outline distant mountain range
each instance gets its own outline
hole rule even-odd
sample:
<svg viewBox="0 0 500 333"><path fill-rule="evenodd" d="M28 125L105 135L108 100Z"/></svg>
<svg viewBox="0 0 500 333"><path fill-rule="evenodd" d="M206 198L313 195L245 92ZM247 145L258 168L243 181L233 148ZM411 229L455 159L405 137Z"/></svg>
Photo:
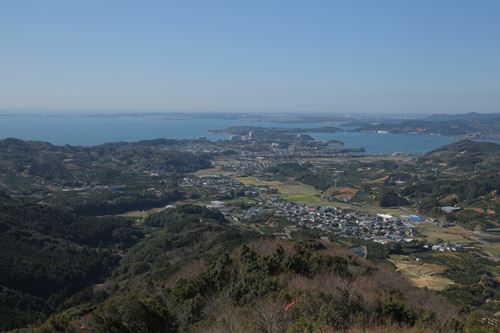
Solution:
<svg viewBox="0 0 500 333"><path fill-rule="evenodd" d="M500 113L483 113L469 112L471 113L459 114L433 114L425 118L426 120L433 121L486 121L495 120L500 120Z"/></svg>

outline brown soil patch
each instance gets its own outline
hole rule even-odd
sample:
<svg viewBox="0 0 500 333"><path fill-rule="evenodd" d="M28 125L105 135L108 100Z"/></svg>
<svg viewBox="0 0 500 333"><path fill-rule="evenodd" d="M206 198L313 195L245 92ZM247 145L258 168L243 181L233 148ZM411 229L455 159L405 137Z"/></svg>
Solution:
<svg viewBox="0 0 500 333"><path fill-rule="evenodd" d="M465 210L473 211L478 213L481 214L485 214L486 212L483 208L475 207L468 207L470 208L465 208Z"/></svg>
<svg viewBox="0 0 500 333"><path fill-rule="evenodd" d="M456 194L450 194L440 199L439 202L442 205L456 201L458 201L458 195Z"/></svg>
<svg viewBox="0 0 500 333"><path fill-rule="evenodd" d="M341 188L340 187L337 191L338 193L343 194L355 194L358 190L356 189L345 187Z"/></svg>
<svg viewBox="0 0 500 333"><path fill-rule="evenodd" d="M410 262L403 262L405 261L395 263L398 271L402 273L410 279L414 285L421 288L424 287L431 289L440 291L445 289L449 285L455 284L452 280L440 275L446 270L446 267L442 265L432 264L421 264Z"/></svg>
<svg viewBox="0 0 500 333"><path fill-rule="evenodd" d="M384 184L389 178L389 176L386 176L379 178L372 181L369 183L380 184Z"/></svg>
<svg viewBox="0 0 500 333"><path fill-rule="evenodd" d="M359 190L355 188L346 187L334 188L336 187L331 187L329 188L323 192L323 196L334 196L339 199L344 199L351 200L356 194Z"/></svg>

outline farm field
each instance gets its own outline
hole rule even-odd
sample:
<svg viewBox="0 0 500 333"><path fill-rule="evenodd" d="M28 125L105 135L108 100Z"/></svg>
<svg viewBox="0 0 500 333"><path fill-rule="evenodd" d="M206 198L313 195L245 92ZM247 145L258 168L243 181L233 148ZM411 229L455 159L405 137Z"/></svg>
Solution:
<svg viewBox="0 0 500 333"><path fill-rule="evenodd" d="M382 213L387 214L391 214L397 216L410 213L408 211L398 208L383 208L376 206L364 206L324 199L320 197L321 192L313 187L293 180L282 181L274 180L264 180L253 177L237 177L236 180L246 184L250 184L260 186L268 186L277 189L280 196L289 201L310 205L327 205L345 209L360 210L372 214Z"/></svg>
<svg viewBox="0 0 500 333"><path fill-rule="evenodd" d="M500 258L500 244L488 245L484 245L484 243L481 247L486 253L492 257L496 258Z"/></svg>
<svg viewBox="0 0 500 333"><path fill-rule="evenodd" d="M223 176L230 175L234 174L230 171L221 170L219 167L213 167L215 168L206 169L202 169L197 171L192 174L199 177L201 177L215 175L219 175Z"/></svg>
<svg viewBox="0 0 500 333"><path fill-rule="evenodd" d="M165 208L150 208L152 209L144 210L139 210L131 211L118 215L120 216L132 218L144 218L153 213L156 213L161 211Z"/></svg>
<svg viewBox="0 0 500 333"><path fill-rule="evenodd" d="M238 177L235 179L245 184L250 184L258 186L268 186L277 189L279 194L285 199L289 201L310 205L332 205L333 203L325 199L320 198L320 191L309 185L303 184L292 180L282 181L273 180L269 181L259 179L251 177Z"/></svg>
<svg viewBox="0 0 500 333"><path fill-rule="evenodd" d="M430 223L422 223L416 228L420 233L426 236L427 240L434 243L439 239L445 242L456 243L461 243L467 245L471 245L479 247L483 251L491 257L497 260L500 258L500 243L496 242L486 243L488 242L481 241L481 234L476 233L459 226L456 226L448 228L441 227Z"/></svg>
<svg viewBox="0 0 500 333"><path fill-rule="evenodd" d="M457 243L461 243L468 244L474 241L471 237L471 232L465 229L460 227L445 228L434 224L428 223L421 223L417 228L418 231L427 237L427 240L431 242L436 242L439 238L445 242Z"/></svg>
<svg viewBox="0 0 500 333"><path fill-rule="evenodd" d="M452 280L441 275L447 269L446 266L436 264L422 263L418 263L413 261L403 260L408 257L395 256L391 256L390 262L393 262L399 272L400 272L410 279L415 286L420 287L427 287L427 288L439 291L446 289L450 285L455 284Z"/></svg>

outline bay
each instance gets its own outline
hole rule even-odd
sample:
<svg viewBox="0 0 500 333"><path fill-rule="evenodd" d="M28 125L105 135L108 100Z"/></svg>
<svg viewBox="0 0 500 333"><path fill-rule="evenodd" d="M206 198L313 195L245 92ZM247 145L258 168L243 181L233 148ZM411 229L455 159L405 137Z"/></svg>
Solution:
<svg viewBox="0 0 500 333"><path fill-rule="evenodd" d="M333 125L321 123L277 123L227 119L195 118L179 119L156 117L100 117L78 116L2 116L0 120L0 138L12 137L27 140L39 140L61 145L82 145L86 146L119 141L134 141L161 138L180 139L193 139L201 137L206 137L211 140L222 140L227 137L223 135L211 135L207 132L212 129L221 129L232 126L259 126L266 127L309 128ZM423 153L455 141L455 137L424 135L363 133L346 131L334 133L310 133L317 140L342 140L347 148L365 147L367 154L391 154L397 152L409 154L416 154Z"/></svg>

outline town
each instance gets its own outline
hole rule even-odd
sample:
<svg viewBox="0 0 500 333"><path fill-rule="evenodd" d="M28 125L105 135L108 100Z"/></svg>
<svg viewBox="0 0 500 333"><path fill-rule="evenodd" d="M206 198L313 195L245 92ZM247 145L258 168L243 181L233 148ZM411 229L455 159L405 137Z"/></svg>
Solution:
<svg viewBox="0 0 500 333"><path fill-rule="evenodd" d="M253 223L263 217L276 217L281 218L286 222L280 230L273 229L273 234L287 238L292 238L290 230L300 228L318 231L322 237L335 239L339 237L360 239L385 244L392 242L411 242L420 238L416 228L418 224L424 221L420 216L414 215L393 216L388 214L380 214L372 215L361 211L337 208L331 205L311 206L285 200L276 194L276 190L267 186L258 186L241 183L231 178L218 175L211 175L200 177L184 177L179 186L196 188L201 193L206 193L205 199L210 201L205 206L220 210L228 221L240 225ZM465 250L462 244L437 244L432 246L432 250L447 251ZM422 249L429 249L429 245L423 245ZM169 204L170 208L175 206Z"/></svg>

